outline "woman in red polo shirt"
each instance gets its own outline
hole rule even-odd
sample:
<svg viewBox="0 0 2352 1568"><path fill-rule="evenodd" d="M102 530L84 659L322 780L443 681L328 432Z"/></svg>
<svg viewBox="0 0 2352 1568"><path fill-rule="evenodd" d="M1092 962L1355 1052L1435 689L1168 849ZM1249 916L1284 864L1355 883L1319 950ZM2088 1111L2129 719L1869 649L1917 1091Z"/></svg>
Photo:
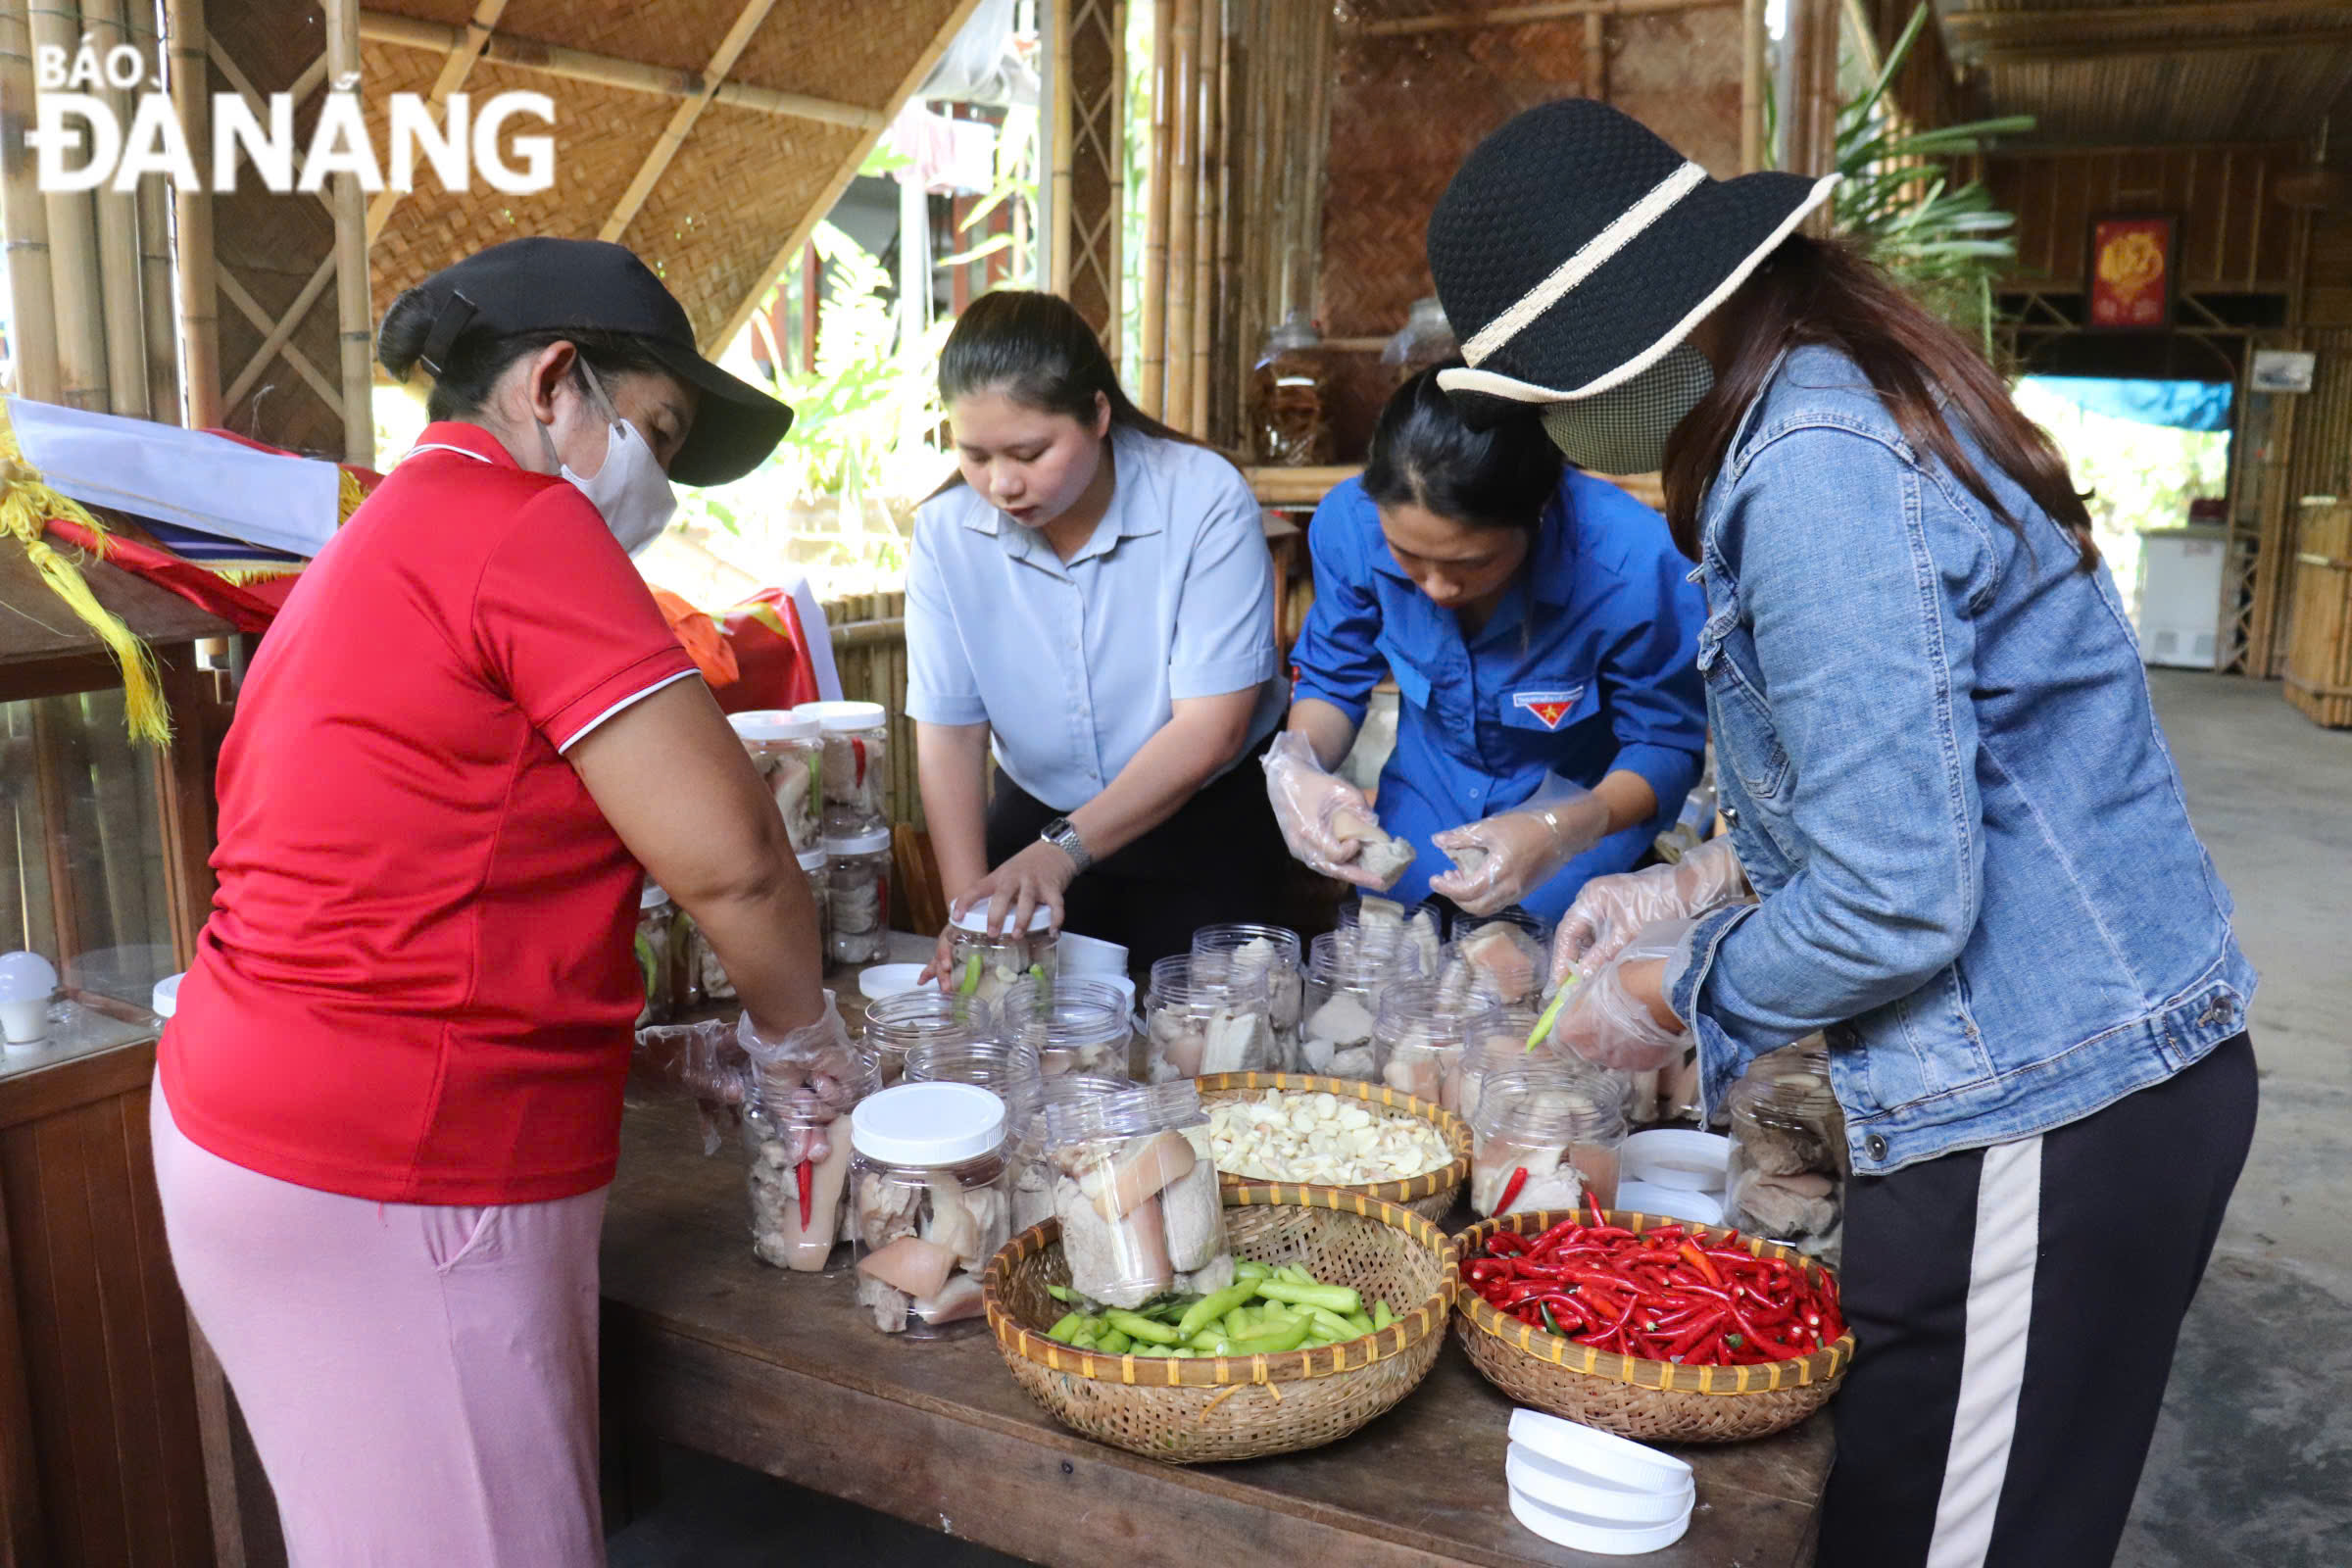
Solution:
<svg viewBox="0 0 2352 1568"><path fill-rule="evenodd" d="M699 923L744 999L746 1047L819 1056L849 1049L823 993L812 904L775 809L628 558L667 521L670 478L705 484L740 476L773 449L791 411L703 360L679 305L637 258L615 244L529 238L485 250L403 295L384 318L378 358L398 376L421 362L434 376L430 428L303 575L254 661L220 765L219 895L162 1048L151 1120L169 1241L190 1308L227 1372L275 1490L293 1563L538 1568L601 1562L595 1421L597 1239L642 993L631 943L641 882L649 871Z"/></svg>

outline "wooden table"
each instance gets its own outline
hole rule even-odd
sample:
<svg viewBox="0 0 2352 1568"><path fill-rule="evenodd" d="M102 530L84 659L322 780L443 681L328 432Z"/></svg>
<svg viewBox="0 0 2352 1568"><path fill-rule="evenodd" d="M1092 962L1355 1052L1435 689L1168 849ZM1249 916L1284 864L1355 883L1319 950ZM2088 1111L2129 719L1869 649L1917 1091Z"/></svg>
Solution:
<svg viewBox="0 0 2352 1568"><path fill-rule="evenodd" d="M1502 1475L1509 1404L1449 1342L1428 1380L1396 1408L1342 1444L1295 1455L1220 1466L1176 1469L1098 1445L1059 1428L1012 1383L987 1331L944 1344L885 1341L855 1305L850 1278L780 1273L753 1259L740 1156L703 1157L690 1104L632 1103L603 1239L607 1415L622 1432L660 1438L1055 1568L1135 1568L1254 1561L1372 1568L1463 1563L1494 1568L1599 1561L1544 1544L1509 1517ZM1790 1433L1758 1444L1683 1450L1696 1467L1699 1508L1683 1543L1646 1560L1666 1568L1778 1568L1809 1562L1811 1522L1830 1457L1830 1421L1823 1415Z"/></svg>

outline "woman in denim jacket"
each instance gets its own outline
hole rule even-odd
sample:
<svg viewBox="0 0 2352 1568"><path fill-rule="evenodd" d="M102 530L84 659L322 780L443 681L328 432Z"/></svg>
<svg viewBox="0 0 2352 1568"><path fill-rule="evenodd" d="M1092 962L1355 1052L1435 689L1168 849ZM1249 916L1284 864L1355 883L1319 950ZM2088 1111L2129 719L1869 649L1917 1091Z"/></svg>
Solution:
<svg viewBox="0 0 2352 1568"><path fill-rule="evenodd" d="M1796 233L1836 183L1769 172L1719 183L1618 111L1573 99L1523 113L1472 153L1434 215L1428 243L1438 287L1469 362L1445 384L1471 416L1534 403L1572 461L1610 472L1663 467L1668 518L1708 601L1699 648L1728 835L1677 865L1593 880L1564 921L1557 965L1580 981L1558 1029L1567 1046L1622 1068L1655 1068L1695 1045L1710 1108L1757 1054L1824 1031L1851 1156L1842 1285L1859 1350L1838 1404L1838 1453L1824 1504L1820 1564L2083 1568L2112 1560L2144 1458L2178 1334L2252 1136L2256 1073L2244 1028L2255 976L2230 935L2231 903L2192 831L2127 620L2060 455L1974 349L1846 247Z"/></svg>

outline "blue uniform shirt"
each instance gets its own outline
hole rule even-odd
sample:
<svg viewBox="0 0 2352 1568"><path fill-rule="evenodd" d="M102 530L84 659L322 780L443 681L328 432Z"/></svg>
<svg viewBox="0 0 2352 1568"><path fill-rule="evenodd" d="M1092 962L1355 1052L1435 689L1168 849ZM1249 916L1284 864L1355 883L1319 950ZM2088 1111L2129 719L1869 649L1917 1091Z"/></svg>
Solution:
<svg viewBox="0 0 2352 1568"><path fill-rule="evenodd" d="M1309 540L1317 595L1294 654L1294 699L1318 698L1361 722L1371 691L1390 674L1401 693L1397 744L1380 778L1376 809L1386 830L1414 842L1419 855L1391 896L1417 902L1452 863L1432 842L1435 834L1483 819L1527 801L1549 772L1588 788L1616 768L1638 772L1652 785L1660 805L1657 818L1605 839L1520 902L1546 921L1559 918L1589 877L1630 868L1678 810L1700 774L1705 738L1703 684L1694 657L1705 605L1660 517L1621 489L1571 468L1544 514L1530 557L1486 626L1466 643L1456 614L1432 603L1398 567L1381 532L1376 509L1356 479L1333 489L1314 514Z"/></svg>
<svg viewBox="0 0 2352 1568"><path fill-rule="evenodd" d="M1208 449L1121 428L1113 431L1114 488L1109 508L1086 545L1064 564L1039 534L1007 519L968 485L946 489L918 508L906 591L907 714L920 723L990 726L996 760L1023 791L1065 813L1096 798L1172 715L1172 702L1258 689L1249 743L1260 742L1280 722L1283 701L1274 634L1272 567L1257 503L1240 470Z"/></svg>

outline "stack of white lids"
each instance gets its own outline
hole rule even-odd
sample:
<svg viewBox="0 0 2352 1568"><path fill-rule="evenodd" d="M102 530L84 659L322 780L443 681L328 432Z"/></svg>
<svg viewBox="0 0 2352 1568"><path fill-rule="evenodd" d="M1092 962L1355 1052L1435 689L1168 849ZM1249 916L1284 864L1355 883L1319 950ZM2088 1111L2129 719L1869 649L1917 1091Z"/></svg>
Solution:
<svg viewBox="0 0 2352 1568"><path fill-rule="evenodd" d="M1669 1454L1610 1434L1523 1407L1512 1414L1506 1470L1511 1511L1521 1525L1552 1544L1594 1555L1629 1556L1661 1550L1679 1541L1688 1530L1695 1496L1691 1467Z"/></svg>
<svg viewBox="0 0 2352 1568"><path fill-rule="evenodd" d="M1620 1152L1622 1176L1615 1205L1622 1209L1711 1225L1722 1224L1730 1141L1717 1134L1685 1129L1652 1129L1628 1137Z"/></svg>

